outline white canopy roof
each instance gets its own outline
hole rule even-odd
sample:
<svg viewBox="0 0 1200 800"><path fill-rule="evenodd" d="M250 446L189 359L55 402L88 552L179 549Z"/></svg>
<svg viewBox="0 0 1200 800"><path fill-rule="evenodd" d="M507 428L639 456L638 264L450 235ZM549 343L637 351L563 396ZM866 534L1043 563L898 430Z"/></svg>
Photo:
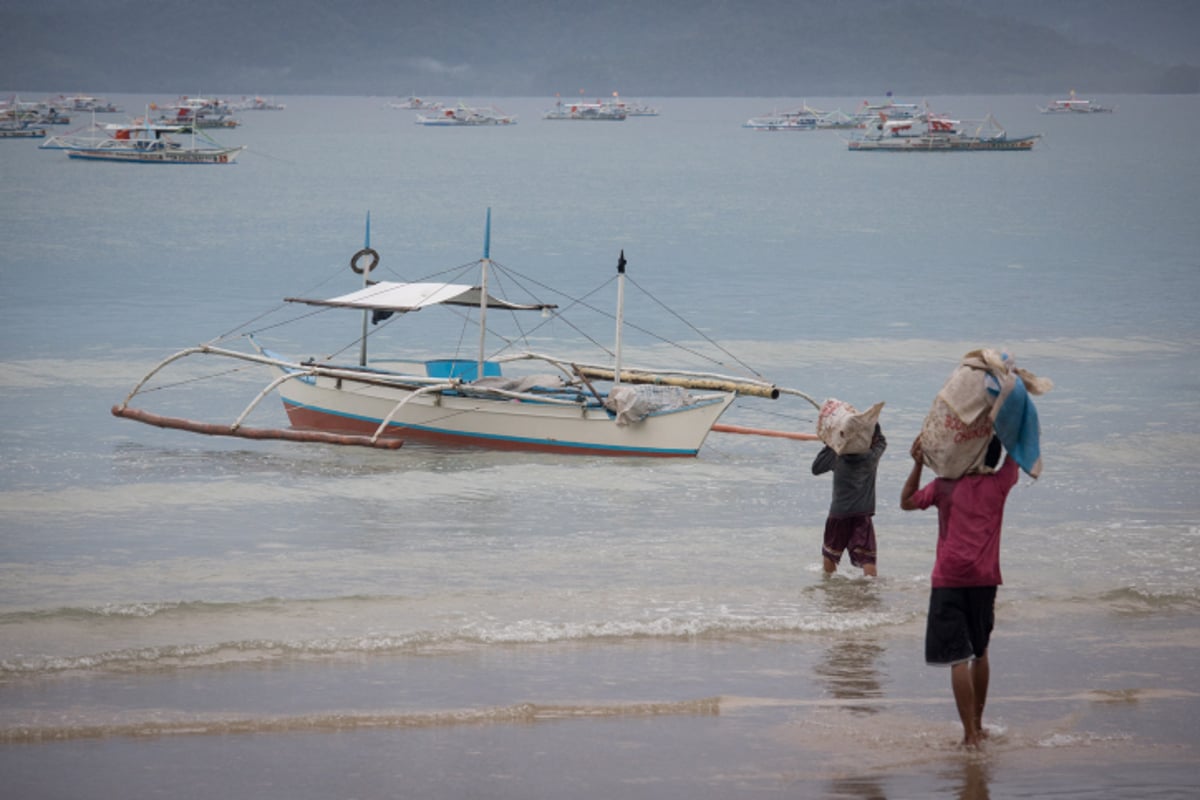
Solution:
<svg viewBox="0 0 1200 800"><path fill-rule="evenodd" d="M442 304L473 306L480 306L481 287L460 284L379 282L354 292L328 299L284 298L288 302L296 302L310 305L405 312L418 310L426 306ZM496 298L489 294L487 300L487 307L515 310L538 310L558 307L553 304L519 304Z"/></svg>

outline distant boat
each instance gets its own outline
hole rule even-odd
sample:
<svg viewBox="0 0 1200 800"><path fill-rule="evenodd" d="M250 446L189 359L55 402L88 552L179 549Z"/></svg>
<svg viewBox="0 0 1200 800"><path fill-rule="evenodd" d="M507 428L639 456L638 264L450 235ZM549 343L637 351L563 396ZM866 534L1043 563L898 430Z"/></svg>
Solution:
<svg viewBox="0 0 1200 800"><path fill-rule="evenodd" d="M984 151L1024 151L1032 149L1040 134L1011 138L990 113L969 132L965 132L961 121L927 111L917 117L894 120L882 114L859 135L851 138L847 147L854 151L928 152Z"/></svg>
<svg viewBox="0 0 1200 800"><path fill-rule="evenodd" d="M772 131L803 131L849 129L863 127L863 122L839 109L834 111L824 111L805 105L790 111L778 112L751 118L742 124L744 128Z"/></svg>
<svg viewBox="0 0 1200 800"><path fill-rule="evenodd" d="M59 96L60 101L71 111L80 112L111 113L123 113L123 109L102 98L79 94L81 95Z"/></svg>
<svg viewBox="0 0 1200 800"><path fill-rule="evenodd" d="M897 103L890 99L882 103L872 103L865 100L852 116L860 123L859 127L869 125L882 114L893 120L908 119L918 116L922 113L922 106L914 103Z"/></svg>
<svg viewBox="0 0 1200 800"><path fill-rule="evenodd" d="M241 123L234 117L232 107L224 100L184 96L176 104L161 107L168 112L159 117L159 122L166 124L188 125L200 128L235 128Z"/></svg>
<svg viewBox="0 0 1200 800"><path fill-rule="evenodd" d="M230 106L231 110L244 111L268 111L283 110L286 108L285 104L278 103L256 96L252 98L245 98L239 103Z"/></svg>
<svg viewBox="0 0 1200 800"><path fill-rule="evenodd" d="M16 119L5 119L0 121L0 138L41 138L46 136L46 129L38 126L26 120Z"/></svg>
<svg viewBox="0 0 1200 800"><path fill-rule="evenodd" d="M434 101L428 101L416 96L409 96L406 101L398 102L392 102L388 104L390 108L402 110L414 110L437 111L443 109L443 103Z"/></svg>
<svg viewBox="0 0 1200 800"><path fill-rule="evenodd" d="M244 147L224 147L203 136L206 144L202 146L196 142L197 135L194 128L156 123L143 119L127 124L93 125L83 131L48 138L39 148L64 150L71 159L136 163L184 164L225 164L235 162ZM191 132L191 141L187 146L170 135Z"/></svg>
<svg viewBox="0 0 1200 800"><path fill-rule="evenodd" d="M516 123L516 116L507 115L492 107L471 107L460 103L456 108L442 110L441 113L432 116L418 115L415 120L415 124L437 127L462 126L482 126L511 125Z"/></svg>
<svg viewBox="0 0 1200 800"><path fill-rule="evenodd" d="M773 113L750 118L744 123L742 127L755 130L772 131L813 131L817 129L818 115L806 106L795 110Z"/></svg>
<svg viewBox="0 0 1200 800"><path fill-rule="evenodd" d="M660 110L656 107L637 101L620 101L620 103L625 109L627 116L635 117L650 116L660 116Z"/></svg>
<svg viewBox="0 0 1200 800"><path fill-rule="evenodd" d="M70 124L70 115L59 106L50 101L23 101L14 96L11 100L0 102L0 119L10 122L15 121L23 121L35 125L63 125Z"/></svg>
<svg viewBox="0 0 1200 800"><path fill-rule="evenodd" d="M1077 98L1073 89L1067 99L1052 100L1045 106L1038 106L1042 114L1067 114L1110 113L1114 111L1112 107L1101 105L1089 100Z"/></svg>
<svg viewBox="0 0 1200 800"><path fill-rule="evenodd" d="M604 101L598 100L593 103L578 102L570 103L564 103L560 97L556 97L556 103L553 109L546 111L543 115L544 120L611 121L624 121L629 115L626 107L618 101Z"/></svg>

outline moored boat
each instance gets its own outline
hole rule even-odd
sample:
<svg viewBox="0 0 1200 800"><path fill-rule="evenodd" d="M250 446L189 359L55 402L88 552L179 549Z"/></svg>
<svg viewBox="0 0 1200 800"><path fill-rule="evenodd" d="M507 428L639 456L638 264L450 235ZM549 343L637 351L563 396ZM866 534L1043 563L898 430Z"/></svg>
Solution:
<svg viewBox="0 0 1200 800"><path fill-rule="evenodd" d="M1030 151L1041 134L1010 137L1002 126L990 114L968 132L964 130L963 122L927 111L916 117L893 120L882 114L859 135L852 137L848 143L848 149L857 151L921 152L1012 151Z"/></svg>
<svg viewBox="0 0 1200 800"><path fill-rule="evenodd" d="M444 107L441 102L428 100L415 96L410 96L404 101L396 102L392 102L387 105L391 108L401 110L439 111Z"/></svg>
<svg viewBox="0 0 1200 800"><path fill-rule="evenodd" d="M471 107L460 103L454 108L445 109L433 116L417 115L414 123L425 126L443 127L452 126L482 126L511 125L516 123L516 117L504 113L493 107Z"/></svg>
<svg viewBox="0 0 1200 800"><path fill-rule="evenodd" d="M1039 106L1039 112L1046 114L1074 114L1111 113L1115 110L1111 107L1103 105L1090 100L1077 98L1073 89L1068 98L1051 100L1044 106Z"/></svg>
<svg viewBox="0 0 1200 800"><path fill-rule="evenodd" d="M608 121L624 121L629 115L625 105L616 101L606 101L598 100L593 103L582 102L564 103L560 97L556 95L556 102L554 107L543 114L543 120Z"/></svg>
<svg viewBox="0 0 1200 800"><path fill-rule="evenodd" d="M771 113L750 118L743 124L744 128L767 131L812 131L817 129L818 115L805 106L795 110Z"/></svg>
<svg viewBox="0 0 1200 800"><path fill-rule="evenodd" d="M86 95L79 94L70 96L60 96L58 102L73 112L115 113L123 113L123 109L103 98Z"/></svg>
<svg viewBox="0 0 1200 800"><path fill-rule="evenodd" d="M245 146L223 146L192 128L168 125L141 120L125 125L93 126L80 133L52 137L39 146L43 149L65 150L69 158L80 160L160 164L233 164ZM181 134L186 131L191 134L186 144L170 134Z"/></svg>
<svg viewBox="0 0 1200 800"><path fill-rule="evenodd" d="M616 343L603 361L588 364L575 352L557 356L515 349L517 341L528 341L538 328L524 327L518 339L492 331L495 317L528 313L543 314L545 326L559 319L559 304L535 298L515 302L493 294L491 285L528 286L531 282L490 259L490 233L485 233L483 258L461 269L478 273L478 282L419 281L415 282L372 281L368 275L379 263L378 253L369 247L369 232L365 246L351 258L351 268L362 275L360 289L328 298L288 297L285 301L323 309L350 309L362 315L359 362L288 358L259 345L252 330L244 333L252 347L244 351L209 343L175 353L155 366L112 411L116 415L156 425L209 434L237 435L260 401L275 391L282 400L291 428L255 428L249 438L295 439L376 447L395 446L399 440L435 445L572 454L659 457L695 457L711 430L811 438L807 435L718 426L717 421L738 396L779 397L782 393L801 397L816 408L818 404L802 392L781 388L757 376L748 378L682 369L642 369L624 363L623 343L626 262L622 251L616 278ZM232 424L220 425L131 408L132 400L160 386L151 383L162 370L189 356L208 356L266 367L274 377ZM407 326L411 313L440 307L456 311L466 327L478 326L479 344L476 355L463 357L454 344L449 354L409 352L400 360L368 360L367 340L395 321Z"/></svg>
<svg viewBox="0 0 1200 800"><path fill-rule="evenodd" d="M185 134L193 131L190 127L149 122L144 119L123 123L98 123L94 120L89 126L50 137L39 145L39 149L76 150L104 149L109 150L136 150L154 147L154 141L164 141L166 146L181 146L174 140L169 138L169 134Z"/></svg>
<svg viewBox="0 0 1200 800"><path fill-rule="evenodd" d="M287 107L285 104L265 99L259 96L251 98L243 98L241 102L230 106L231 110L242 111L274 111L283 110Z"/></svg>
<svg viewBox="0 0 1200 800"><path fill-rule="evenodd" d="M620 105L625 109L627 117L655 117L660 115L660 109L640 101L627 101L621 100Z"/></svg>
<svg viewBox="0 0 1200 800"><path fill-rule="evenodd" d="M166 113L160 116L159 122L165 124L185 125L200 128L235 128L241 123L233 114L233 110L229 103L218 99L185 96L180 98L175 104L161 107Z"/></svg>
<svg viewBox="0 0 1200 800"><path fill-rule="evenodd" d="M859 123L858 127L864 127L870 124L882 115L892 120L910 119L919 116L923 111L921 105L914 103L899 103L892 100L889 92L889 99L881 103L873 103L867 100L862 103L852 116Z"/></svg>
<svg viewBox="0 0 1200 800"><path fill-rule="evenodd" d="M743 125L744 128L769 131L804 131L850 129L863 127L863 123L858 119L840 110L826 111L814 108L805 104L796 109L781 112L777 111L748 119Z"/></svg>
<svg viewBox="0 0 1200 800"><path fill-rule="evenodd" d="M0 121L0 138L40 138L45 137L47 132L45 128L37 126L27 121L21 120L13 121Z"/></svg>

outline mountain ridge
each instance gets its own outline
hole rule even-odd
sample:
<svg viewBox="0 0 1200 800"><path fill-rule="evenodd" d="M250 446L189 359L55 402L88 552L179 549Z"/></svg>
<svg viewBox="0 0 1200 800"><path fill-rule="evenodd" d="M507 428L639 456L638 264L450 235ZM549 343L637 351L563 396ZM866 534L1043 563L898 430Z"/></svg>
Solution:
<svg viewBox="0 0 1200 800"><path fill-rule="evenodd" d="M18 90L175 93L198 90L217 93L394 95L414 91L432 95L489 96L545 96L585 89L592 95L618 90L629 96L834 96L891 90L903 95L1059 93L1068 88L1107 93L1200 92L1200 57L1185 32L1195 30L1200 4L1162 0L1133 4L1110 0L1066 0L1062 2L954 0L693 0L586 2L582 0L517 0L505 6L482 6L475 0L442 0L436 4L379 0L257 0L212 0L202 5L166 0L12 0L0 10L0 79ZM1172 47L1154 48L1155 32ZM1117 44L1124 32L1130 46Z"/></svg>

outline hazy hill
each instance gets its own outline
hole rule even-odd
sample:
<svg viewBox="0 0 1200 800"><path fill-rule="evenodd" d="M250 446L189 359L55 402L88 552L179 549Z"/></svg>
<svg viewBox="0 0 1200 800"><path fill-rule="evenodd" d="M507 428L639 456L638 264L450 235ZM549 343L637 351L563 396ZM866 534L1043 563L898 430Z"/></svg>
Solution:
<svg viewBox="0 0 1200 800"><path fill-rule="evenodd" d="M810 96L894 92L910 96L949 93L1059 93L1070 87L1090 92L1200 91L1199 50L1195 40L1200 4L1191 0L992 0L517 0L487 5L475 0L206 0L8 0L0 9L0 85L22 91L214 93L544 96L586 89L590 95L617 90L628 96Z"/></svg>

